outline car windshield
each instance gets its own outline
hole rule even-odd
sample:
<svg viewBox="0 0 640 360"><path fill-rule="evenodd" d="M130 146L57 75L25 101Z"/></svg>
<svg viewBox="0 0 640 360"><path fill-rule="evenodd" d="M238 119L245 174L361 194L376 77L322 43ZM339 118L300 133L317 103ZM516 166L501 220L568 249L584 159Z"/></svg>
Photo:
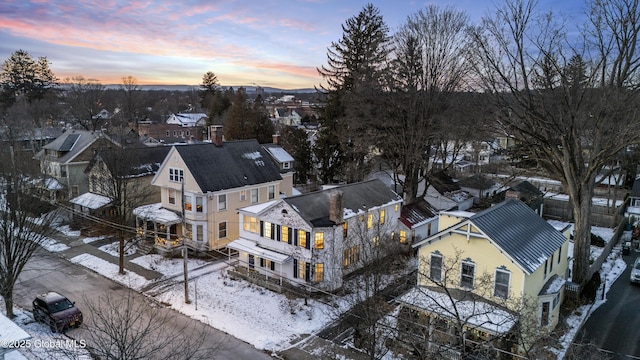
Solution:
<svg viewBox="0 0 640 360"><path fill-rule="evenodd" d="M639 270L640 270L640 262L636 262L634 268L634 269Z"/></svg>
<svg viewBox="0 0 640 360"><path fill-rule="evenodd" d="M72 302L67 299L65 299L49 304L48 306L50 313L54 313L62 311L73 307L74 306Z"/></svg>

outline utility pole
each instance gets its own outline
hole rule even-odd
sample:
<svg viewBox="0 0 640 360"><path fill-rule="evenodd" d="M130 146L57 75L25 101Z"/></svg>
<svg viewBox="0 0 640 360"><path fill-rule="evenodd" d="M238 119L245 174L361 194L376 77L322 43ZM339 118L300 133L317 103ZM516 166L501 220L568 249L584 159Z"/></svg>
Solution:
<svg viewBox="0 0 640 360"><path fill-rule="evenodd" d="M181 186L182 208L182 242L183 262L184 284L184 296L186 304L190 304L188 289L188 251L186 243L186 230L185 207L184 182L184 176L181 179Z"/></svg>

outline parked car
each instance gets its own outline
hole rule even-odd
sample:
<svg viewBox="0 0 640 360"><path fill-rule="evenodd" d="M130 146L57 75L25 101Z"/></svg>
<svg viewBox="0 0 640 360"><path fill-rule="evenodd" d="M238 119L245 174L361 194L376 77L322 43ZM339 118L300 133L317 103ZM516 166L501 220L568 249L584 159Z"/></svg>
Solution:
<svg viewBox="0 0 640 360"><path fill-rule="evenodd" d="M640 257L637 257L635 261L631 270L630 278L630 282L633 283L640 283Z"/></svg>
<svg viewBox="0 0 640 360"><path fill-rule="evenodd" d="M53 332L64 331L72 327L77 327L81 325L83 321L83 317L81 311L75 307L75 302L72 302L64 296L56 292L50 291L39 295L33 300L33 316L36 322L40 322L48 325Z"/></svg>

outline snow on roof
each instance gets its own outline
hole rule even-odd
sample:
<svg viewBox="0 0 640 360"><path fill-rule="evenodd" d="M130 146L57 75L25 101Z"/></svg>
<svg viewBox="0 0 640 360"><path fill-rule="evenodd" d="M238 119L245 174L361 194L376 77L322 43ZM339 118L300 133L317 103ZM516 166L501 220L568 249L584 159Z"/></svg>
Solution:
<svg viewBox="0 0 640 360"><path fill-rule="evenodd" d="M281 163L294 161L293 157L281 147L266 147L267 151L273 156L275 160Z"/></svg>
<svg viewBox="0 0 640 360"><path fill-rule="evenodd" d="M459 319L466 321L467 324L484 329L488 332L496 334L503 334L510 330L514 325L516 321L516 316L498 307L482 301L474 301L458 300L452 301L452 298L444 293L431 290L425 287L414 287L398 299L399 302L448 318L453 318L452 311L457 310Z"/></svg>
<svg viewBox="0 0 640 360"><path fill-rule="evenodd" d="M48 179L44 179L43 184L44 182L44 187L49 190L59 190L64 189L64 187L59 181L54 178L46 178Z"/></svg>
<svg viewBox="0 0 640 360"><path fill-rule="evenodd" d="M20 340L30 339L31 337L28 333L8 318L2 314L0 314L0 339L2 339L2 342L0 342L0 347L4 349L9 349L7 346ZM0 351L1 354L4 351Z"/></svg>
<svg viewBox="0 0 640 360"><path fill-rule="evenodd" d="M441 214L446 215L458 217L463 218L469 218L476 214L473 212L457 210L453 210L451 211L442 211Z"/></svg>
<svg viewBox="0 0 640 360"><path fill-rule="evenodd" d="M614 204L613 200L605 198L592 197L592 205L603 206L613 206ZM569 195L565 194L552 193L548 192L545 194L545 198L549 198L562 201L569 201ZM619 199L615 201L615 207L619 207L623 205L624 200Z"/></svg>
<svg viewBox="0 0 640 360"><path fill-rule="evenodd" d="M280 200L274 200L268 202L254 205L241 208L239 210L250 213L255 214L257 214L279 201Z"/></svg>
<svg viewBox="0 0 640 360"><path fill-rule="evenodd" d="M262 155L257 151L253 152L251 152L243 154L242 157L246 159L254 160L256 165L259 166L265 166L265 164L263 160L262 159Z"/></svg>
<svg viewBox="0 0 640 360"><path fill-rule="evenodd" d="M151 221L168 225L178 223L181 221L181 217L176 213L172 211L162 208L162 203L155 203L141 206L134 209L133 212L134 215L144 220Z"/></svg>
<svg viewBox="0 0 640 360"><path fill-rule="evenodd" d="M226 245L228 248L249 253L250 254L258 256L281 264L286 261L291 257L285 254L263 248L258 245L255 241L240 238Z"/></svg>
<svg viewBox="0 0 640 360"><path fill-rule="evenodd" d="M93 210L98 209L112 202L111 198L101 195L92 193L88 192L90 193L85 193L77 197L70 200L71 203L82 206L83 207L88 208Z"/></svg>

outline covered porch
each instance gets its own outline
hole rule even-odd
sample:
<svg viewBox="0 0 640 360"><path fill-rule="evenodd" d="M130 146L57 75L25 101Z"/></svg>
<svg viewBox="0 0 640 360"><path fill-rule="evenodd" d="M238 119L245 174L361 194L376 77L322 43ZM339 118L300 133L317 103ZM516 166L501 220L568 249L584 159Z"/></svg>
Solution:
<svg viewBox="0 0 640 360"><path fill-rule="evenodd" d="M182 228L182 219L180 215L172 211L162 208L161 203L139 206L133 210L136 220L137 236L144 239L153 239L154 247L160 255L171 257L179 254L182 248L183 243Z"/></svg>
<svg viewBox="0 0 640 360"><path fill-rule="evenodd" d="M291 263L292 256L261 247L254 241L242 238L240 238L227 245L227 248L238 251L239 255L238 264L237 268L241 268L248 273L257 273L264 278L265 282L277 282L279 286L282 286L283 280L288 280L288 272L285 272L285 264Z"/></svg>

